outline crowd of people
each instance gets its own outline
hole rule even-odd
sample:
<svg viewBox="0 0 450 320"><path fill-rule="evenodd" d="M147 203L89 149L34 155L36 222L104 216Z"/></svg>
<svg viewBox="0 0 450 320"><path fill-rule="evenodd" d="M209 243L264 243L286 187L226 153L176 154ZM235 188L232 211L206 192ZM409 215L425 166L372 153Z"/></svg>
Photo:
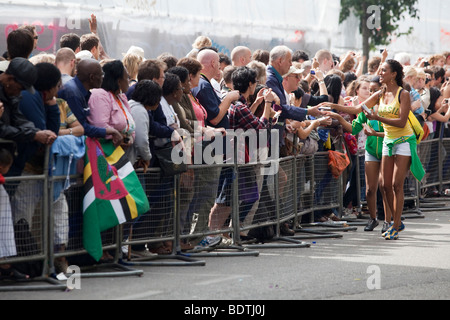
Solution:
<svg viewBox="0 0 450 320"><path fill-rule="evenodd" d="M166 52L153 59L146 59L144 49L134 46L121 58L110 58L105 51L98 36L96 19L93 15L90 20L91 33L80 36L73 33L62 35L58 52L31 55L39 40L33 26L25 26L11 32L7 39L7 50L0 64L0 136L3 145L0 154L0 184L4 183L3 176L37 175L43 172L46 146L50 146L61 155L65 149L73 158L58 163L61 173L77 172L77 161L84 158L84 137L109 140L122 148L133 166L145 170L160 166L159 150L167 146L181 145L183 150L192 150L193 145L185 145L184 135L199 132L204 139L201 143L224 137L227 130L249 130L276 129L280 133L277 147L280 157L296 154L311 155L336 148L332 142L335 135L343 135L346 149L352 160L365 150L359 161L364 167L366 182L363 188L370 218L365 230L372 231L383 221L382 236L388 240L396 240L405 227L401 219L404 203L403 184L409 170L420 182L426 173L417 156L416 128L410 124L411 114L420 124L424 139L432 139L450 119L449 97L450 52L421 58L413 62L407 53L389 59L387 50L369 60L367 73L363 72L366 58L351 51L340 57L327 50L319 50L313 57L303 51L293 51L285 46L253 51L240 45L227 56L217 51L208 37L200 35L193 44L193 49L182 58ZM194 177L187 171L184 178L196 179L196 184L182 184L181 231L191 230L192 212L197 213L196 230L220 230L229 219L233 173L229 168L212 166L203 169ZM19 184L10 198L2 185L0 191L0 268L2 276L24 279L28 277L7 263L1 264L1 259L15 256L14 225L21 222L31 223L36 206L42 198L42 188L30 195L30 187L40 182L31 180ZM53 209L58 218L55 227L55 251L64 252L68 242L68 206L62 186L53 194ZM356 169L354 160L347 170L344 194L345 212L351 214L356 203ZM162 176L157 187L148 194L151 210L141 222L162 210L152 199L160 197L163 187L173 183L170 178ZM170 243L162 243L157 247L133 246L133 252L140 256L171 253ZM183 250L199 246L212 246L225 240L222 236L208 236L183 242ZM246 220L259 197L240 198L240 223ZM317 221L340 220L332 212L322 212ZM281 234L293 235L292 225L281 224ZM267 180L257 178L260 193ZM63 258L54 262L64 270L65 262ZM16 146L10 149L4 140L13 140ZM251 150L244 150L248 163ZM281 168L279 175L282 181L285 175ZM136 227L135 239L140 237ZM268 145L258 145L263 150Z"/></svg>

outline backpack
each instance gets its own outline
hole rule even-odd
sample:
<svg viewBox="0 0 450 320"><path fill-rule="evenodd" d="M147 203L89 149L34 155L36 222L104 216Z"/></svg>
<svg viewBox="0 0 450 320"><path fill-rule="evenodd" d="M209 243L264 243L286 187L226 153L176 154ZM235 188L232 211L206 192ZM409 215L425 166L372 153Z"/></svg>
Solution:
<svg viewBox="0 0 450 320"><path fill-rule="evenodd" d="M408 121L415 134L416 138L417 145L419 145L424 138L425 133L423 127L420 123L419 121L412 111L411 110L408 117ZM401 102L400 96L404 89L401 89L398 100L400 104Z"/></svg>
<svg viewBox="0 0 450 320"><path fill-rule="evenodd" d="M419 121L413 113L412 110L409 115L408 120L413 130L416 137L417 145L421 143L421 142L424 138L425 133L423 128Z"/></svg>

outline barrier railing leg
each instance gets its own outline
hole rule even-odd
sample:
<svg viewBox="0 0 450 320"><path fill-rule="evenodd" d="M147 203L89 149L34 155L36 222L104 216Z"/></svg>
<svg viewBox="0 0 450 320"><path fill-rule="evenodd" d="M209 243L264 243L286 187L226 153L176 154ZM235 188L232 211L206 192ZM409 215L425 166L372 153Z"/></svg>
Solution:
<svg viewBox="0 0 450 320"><path fill-rule="evenodd" d="M276 170L274 181L275 186L274 188L276 219L276 233L274 237L270 240L262 244L248 244L247 247L256 249L291 248L310 248L311 244L300 240L301 236L297 239L295 235L293 236L280 236L280 227L281 223L284 223L281 218L280 209L280 195L278 191L279 189L279 170ZM295 189L297 186L297 179L296 175L291 175L293 180L293 185ZM280 166L279 162L276 162L275 165ZM297 201L296 196L293 201L295 202ZM294 191L294 195L296 194ZM294 206L295 208L298 206ZM295 160L294 163L295 166Z"/></svg>
<svg viewBox="0 0 450 320"><path fill-rule="evenodd" d="M179 266L183 267L190 266L205 266L205 261L193 259L190 254L185 254L181 252L180 235L181 235L180 218L180 175L174 175L174 188L173 192L174 200L174 212L173 243L171 254L165 255L157 255L153 257L128 259L121 259L120 264L127 266Z"/></svg>
<svg viewBox="0 0 450 320"><path fill-rule="evenodd" d="M232 188L232 200L231 221L232 229L231 236L232 244L223 246L219 244L219 245L211 248L207 248L197 251L192 251L188 254L198 257L221 257L244 256L259 256L259 252L254 250L249 250L246 246L242 246L240 237L241 229L239 215L239 168L238 164L237 151L234 151L234 158ZM235 139L235 150L237 150L237 139Z"/></svg>
<svg viewBox="0 0 450 320"><path fill-rule="evenodd" d="M356 227L345 226L343 223L329 222L314 222L314 216L317 210L330 210L337 207L339 208L339 215L341 215L341 209L343 205L343 180L342 176L338 179L335 187L337 190L337 203L333 202L324 205L320 205L324 190L332 180L331 173L329 170L324 174L322 180L317 182L317 187L315 181L317 174L322 173L316 170L324 169L325 167L316 169L316 160L319 159L319 162L328 163L328 153L322 151L322 154L315 154L313 164L313 174L314 180L313 187L312 214L312 221L306 224L302 224L302 232L316 232L315 229L310 229L316 227L320 228L319 236L320 236L329 231L335 232L340 231L346 232L349 231L357 231ZM321 156L326 157L324 161L320 161ZM331 235L331 237L341 237L336 235Z"/></svg>

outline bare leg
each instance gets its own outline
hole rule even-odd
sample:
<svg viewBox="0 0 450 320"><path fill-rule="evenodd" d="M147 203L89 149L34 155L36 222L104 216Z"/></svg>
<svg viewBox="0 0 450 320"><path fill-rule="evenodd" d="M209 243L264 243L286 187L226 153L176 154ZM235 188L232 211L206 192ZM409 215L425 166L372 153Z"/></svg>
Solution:
<svg viewBox="0 0 450 320"><path fill-rule="evenodd" d="M380 162L366 162L365 175L366 173L366 195L367 203L370 214L371 219L377 219L377 193L379 181L380 173Z"/></svg>
<svg viewBox="0 0 450 320"><path fill-rule="evenodd" d="M394 197L393 184L394 157L383 156L381 167L382 189L383 200L385 209L385 220L387 223L391 223L392 216L393 210Z"/></svg>
<svg viewBox="0 0 450 320"><path fill-rule="evenodd" d="M230 215L232 210L231 211L231 207L216 203L211 210L210 214L209 223L209 229L212 231L221 230L224 226L226 221Z"/></svg>
<svg viewBox="0 0 450 320"><path fill-rule="evenodd" d="M394 200L393 205L394 227L397 231L401 225L401 219L403 211L404 205L404 183L405 179L410 167L411 163L411 157L397 155L399 156L395 156L394 165L393 180Z"/></svg>
<svg viewBox="0 0 450 320"><path fill-rule="evenodd" d="M398 230L401 225L401 217L403 212L404 200L404 182L411 163L411 157L405 156L395 156L391 157L383 157L382 165L383 187L386 198L385 207L391 210L394 221L394 228ZM386 210L386 221L390 222L387 217L391 214Z"/></svg>
<svg viewBox="0 0 450 320"><path fill-rule="evenodd" d="M390 224L392 220L392 212L391 208L388 204L387 197L384 187L384 178L382 172L382 168L380 169L379 182L379 188L382 196L383 202L384 211L385 215L385 222L389 223Z"/></svg>

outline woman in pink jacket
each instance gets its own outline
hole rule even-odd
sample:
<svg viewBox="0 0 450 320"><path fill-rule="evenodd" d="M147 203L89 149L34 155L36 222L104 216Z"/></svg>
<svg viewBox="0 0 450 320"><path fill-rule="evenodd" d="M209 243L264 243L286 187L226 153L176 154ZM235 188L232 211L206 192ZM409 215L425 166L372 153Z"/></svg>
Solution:
<svg viewBox="0 0 450 320"><path fill-rule="evenodd" d="M111 127L122 133L124 140L122 147L126 148L133 144L135 135L135 122L131 114L130 107L125 92L127 92L129 84L129 76L123 64L120 60L116 60L106 63L103 67L104 77L101 89L92 89L89 101L90 114L87 119L92 125L105 128ZM107 139L112 138L107 136Z"/></svg>

